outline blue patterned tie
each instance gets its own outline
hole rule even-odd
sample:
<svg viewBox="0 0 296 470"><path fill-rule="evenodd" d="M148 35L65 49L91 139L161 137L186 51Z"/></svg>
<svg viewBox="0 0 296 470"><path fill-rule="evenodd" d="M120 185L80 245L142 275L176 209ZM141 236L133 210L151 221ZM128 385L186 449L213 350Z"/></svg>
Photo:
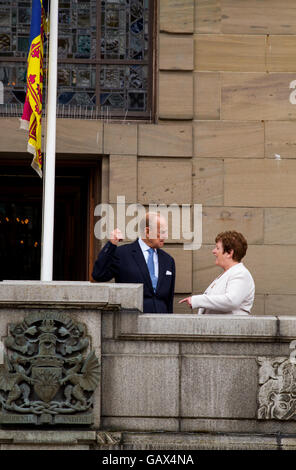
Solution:
<svg viewBox="0 0 296 470"><path fill-rule="evenodd" d="M153 256L154 252L153 248L149 248L148 252L149 254L147 264L154 291L155 293L156 289L157 283L157 278L155 275L154 263Z"/></svg>

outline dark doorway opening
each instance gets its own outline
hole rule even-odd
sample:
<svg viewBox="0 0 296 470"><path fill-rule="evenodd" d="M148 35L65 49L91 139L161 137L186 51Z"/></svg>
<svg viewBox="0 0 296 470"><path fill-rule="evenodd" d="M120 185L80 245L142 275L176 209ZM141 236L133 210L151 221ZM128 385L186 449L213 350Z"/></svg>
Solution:
<svg viewBox="0 0 296 470"><path fill-rule="evenodd" d="M41 252L42 202L42 181L30 167L30 162L27 166L22 163L18 166L1 166L0 174L0 280L40 280ZM76 162L72 164L68 161L58 161L56 171L55 206L54 245L53 280L69 280L80 281L89 279L89 273L93 255L92 241L94 186L94 181L98 181L99 171L98 163L80 165Z"/></svg>

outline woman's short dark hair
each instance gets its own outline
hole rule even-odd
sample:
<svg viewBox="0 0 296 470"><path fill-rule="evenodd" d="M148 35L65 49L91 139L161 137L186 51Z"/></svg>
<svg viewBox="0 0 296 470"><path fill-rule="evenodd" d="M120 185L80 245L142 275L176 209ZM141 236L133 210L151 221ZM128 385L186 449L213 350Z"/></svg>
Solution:
<svg viewBox="0 0 296 470"><path fill-rule="evenodd" d="M233 249L233 260L240 262L245 255L247 250L248 245L246 240L244 236L240 233L235 231L227 231L219 233L216 237L215 242L221 241L225 253L225 250L228 254Z"/></svg>

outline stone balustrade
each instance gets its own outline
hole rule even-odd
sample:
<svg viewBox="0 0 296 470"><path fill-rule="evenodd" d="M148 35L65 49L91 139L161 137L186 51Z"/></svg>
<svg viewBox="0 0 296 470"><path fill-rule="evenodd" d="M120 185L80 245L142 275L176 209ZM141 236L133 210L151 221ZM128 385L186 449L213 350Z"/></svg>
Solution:
<svg viewBox="0 0 296 470"><path fill-rule="evenodd" d="M35 312L46 318L67 318L85 325L90 350L94 351L100 363L100 382L94 393L93 422L83 430L54 424L52 428L40 425L31 425L27 434L25 423L2 424L0 431L0 445L2 449L35 448L164 449L295 449L296 389L295 385L296 373L294 359L296 332L296 318L291 316L246 316L178 314L142 314L142 286L126 284L99 284L79 282L5 282L0 283L0 337L4 344L9 334L9 325L19 323Z"/></svg>

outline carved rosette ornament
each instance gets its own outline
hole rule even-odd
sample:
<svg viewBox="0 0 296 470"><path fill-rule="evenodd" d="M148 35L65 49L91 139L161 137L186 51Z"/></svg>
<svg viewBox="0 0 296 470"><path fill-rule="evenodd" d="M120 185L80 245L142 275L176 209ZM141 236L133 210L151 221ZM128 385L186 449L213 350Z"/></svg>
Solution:
<svg viewBox="0 0 296 470"><path fill-rule="evenodd" d="M258 417L258 419L296 420L296 365L291 362L290 358L284 357L258 357L259 369Z"/></svg>
<svg viewBox="0 0 296 470"><path fill-rule="evenodd" d="M86 330L84 324L72 320L68 315L59 312L39 313L31 313L22 322L9 325L9 336L5 339L6 353L4 357L4 363L0 369L0 403L2 407L0 415L0 423L7 424L31 424L42 425L46 424L89 425L93 423L93 394L100 380L100 365L94 351L87 352L89 348L89 340L86 336Z"/></svg>

